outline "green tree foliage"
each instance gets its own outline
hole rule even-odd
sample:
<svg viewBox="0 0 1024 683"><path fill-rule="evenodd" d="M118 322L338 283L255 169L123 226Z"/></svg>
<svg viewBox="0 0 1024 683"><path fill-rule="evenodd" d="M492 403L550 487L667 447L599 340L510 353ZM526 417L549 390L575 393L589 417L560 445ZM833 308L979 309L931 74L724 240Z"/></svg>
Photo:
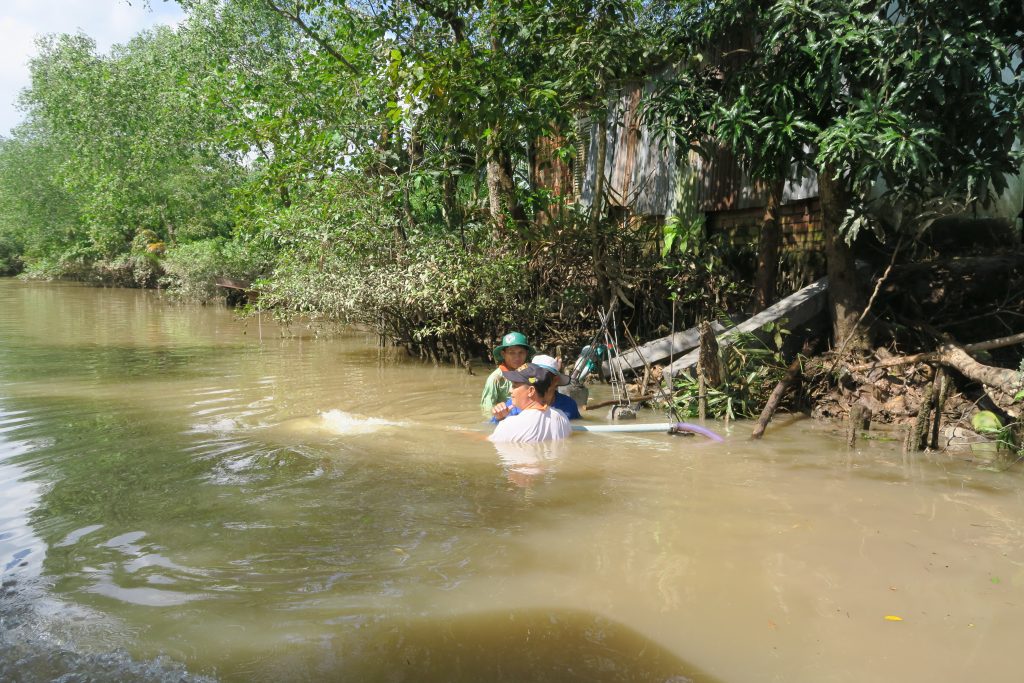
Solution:
<svg viewBox="0 0 1024 683"><path fill-rule="evenodd" d="M1006 187L1005 175L1019 173L1022 156L1012 145L1024 128L1024 83L1021 58L1024 45L1024 9L1019 2L982 0L967 2L881 0L853 3L830 0L718 0L683 6L666 29L666 40L682 46L676 60L681 65L678 75L659 92L653 111L671 120L677 132L691 140L715 139L736 152L756 177L773 178L793 167L815 171L821 184L837 340L850 336L863 301L852 280L852 254L847 244L867 222L866 210L881 181L886 201L912 207L938 195L952 195L963 202L986 201Z"/></svg>
<svg viewBox="0 0 1024 683"><path fill-rule="evenodd" d="M22 126L15 138L0 140L0 274L21 272L26 261L38 263L74 249L87 238L77 212L74 198L59 183L52 173L52 169L61 162L61 156L48 137Z"/></svg>
<svg viewBox="0 0 1024 683"><path fill-rule="evenodd" d="M211 141L218 121L199 105L191 75L203 72L204 55L187 44L186 36L165 28L141 35L107 55L97 55L93 41L84 35L53 36L40 39L38 56L31 61L32 86L21 97L29 120L4 147L5 166L8 173L32 177L31 201L19 200L28 188L6 181L2 187L5 231L21 233L27 267L56 275L74 274L101 264L110 265L131 252L134 237L142 230L150 231L156 241L170 243L230 233L231 221L229 210L230 191L241 176L238 165L230 162ZM41 213L32 206L46 204L48 213Z"/></svg>
<svg viewBox="0 0 1024 683"><path fill-rule="evenodd" d="M576 214L565 210L557 221L536 220L548 208L550 197L534 183L529 169L535 141L559 131L574 135L574 118L581 105L603 106L602 94L584 75L598 67L604 84L626 73L627 58L614 59L614 45L637 45L636 4L561 5L505 3L409 2L357 6L332 2L293 3L237 0L225 3L189 2L188 30L204 33L218 58L206 80L207 106L225 112L230 121L222 130L224 143L245 159L250 180L238 190L237 235L274 246L278 257L260 285L279 308L372 324L389 337L446 356L475 337L499 334L506 326L536 327L554 279L553 243L576 232ZM413 283L435 280L442 273L467 286L446 286L442 280L425 289ZM571 52L579 62L570 71L563 56ZM372 292L370 283L381 280L387 285Z"/></svg>

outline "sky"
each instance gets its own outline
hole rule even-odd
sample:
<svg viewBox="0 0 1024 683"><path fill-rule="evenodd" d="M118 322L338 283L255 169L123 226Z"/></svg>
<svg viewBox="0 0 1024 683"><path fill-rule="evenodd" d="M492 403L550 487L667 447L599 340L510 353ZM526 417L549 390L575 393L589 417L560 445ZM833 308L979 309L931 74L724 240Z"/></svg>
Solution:
<svg viewBox="0 0 1024 683"><path fill-rule="evenodd" d="M150 0L148 9L144 0L42 0L0 0L0 136L8 136L11 128L21 122L23 114L15 107L19 92L29 85L28 60L36 54L35 37L47 34L84 32L96 41L98 51L107 52L112 45L126 42L144 29L160 24L175 26L185 16L176 3L163 0Z"/></svg>

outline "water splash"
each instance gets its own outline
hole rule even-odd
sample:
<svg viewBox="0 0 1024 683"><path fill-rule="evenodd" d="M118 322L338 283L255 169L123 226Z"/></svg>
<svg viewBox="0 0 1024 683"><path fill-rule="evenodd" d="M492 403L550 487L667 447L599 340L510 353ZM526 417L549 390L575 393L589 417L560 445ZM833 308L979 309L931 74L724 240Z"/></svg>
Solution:
<svg viewBox="0 0 1024 683"><path fill-rule="evenodd" d="M204 434L227 434L241 430L240 424L234 419L226 417L211 421L196 424L189 430L189 433Z"/></svg>
<svg viewBox="0 0 1024 683"><path fill-rule="evenodd" d="M359 416L336 409L319 413L320 420L324 428L334 433L348 435L373 433L385 428L404 426L404 423L377 418Z"/></svg>

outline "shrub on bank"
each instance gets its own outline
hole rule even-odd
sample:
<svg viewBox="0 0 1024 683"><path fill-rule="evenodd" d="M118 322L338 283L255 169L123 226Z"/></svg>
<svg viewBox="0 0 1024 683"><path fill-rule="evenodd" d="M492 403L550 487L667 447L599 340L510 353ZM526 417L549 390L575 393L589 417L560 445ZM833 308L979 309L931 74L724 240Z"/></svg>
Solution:
<svg viewBox="0 0 1024 683"><path fill-rule="evenodd" d="M22 276L30 279L53 280L70 280L90 283L96 285L135 288L149 288L157 286L162 269L157 255L146 250L146 240L137 238L128 245L108 245L104 249L93 243L70 246L54 254L34 257L25 257L25 268Z"/></svg>
<svg viewBox="0 0 1024 683"><path fill-rule="evenodd" d="M247 281L252 281L270 270L273 263L273 253L267 246L257 241L228 240L218 237L169 246L160 262L164 273L159 283L167 288L169 296L183 301L204 302L223 296L223 292L217 289L215 282L218 277Z"/></svg>
<svg viewBox="0 0 1024 683"><path fill-rule="evenodd" d="M24 265L21 256L23 249L22 245L18 244L15 238L11 235L0 232L0 275L16 275L23 269Z"/></svg>
<svg viewBox="0 0 1024 683"><path fill-rule="evenodd" d="M495 255L466 251L458 246L431 241L410 245L391 258L364 258L352 253L339 252L322 261L306 262L291 258L282 261L270 279L270 290L260 299L264 306L277 306L281 312L298 313L316 318L368 327L387 339L425 357L447 360L462 360L467 352L483 356L485 351L481 338L495 337L512 328L528 331L538 328L547 302L542 293L533 291L525 257L511 254Z"/></svg>

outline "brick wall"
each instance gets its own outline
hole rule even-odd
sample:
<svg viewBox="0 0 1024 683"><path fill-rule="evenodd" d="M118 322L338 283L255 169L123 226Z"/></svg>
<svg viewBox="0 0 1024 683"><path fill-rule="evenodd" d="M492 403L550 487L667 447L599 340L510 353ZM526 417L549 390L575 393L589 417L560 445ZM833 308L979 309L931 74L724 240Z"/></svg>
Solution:
<svg viewBox="0 0 1024 683"><path fill-rule="evenodd" d="M824 249L820 201L816 198L785 204L779 210L779 218L781 225L783 251L819 251ZM720 211L708 214L708 232L725 232L731 234L737 242L756 242L764 213L763 206L754 208L728 211Z"/></svg>

